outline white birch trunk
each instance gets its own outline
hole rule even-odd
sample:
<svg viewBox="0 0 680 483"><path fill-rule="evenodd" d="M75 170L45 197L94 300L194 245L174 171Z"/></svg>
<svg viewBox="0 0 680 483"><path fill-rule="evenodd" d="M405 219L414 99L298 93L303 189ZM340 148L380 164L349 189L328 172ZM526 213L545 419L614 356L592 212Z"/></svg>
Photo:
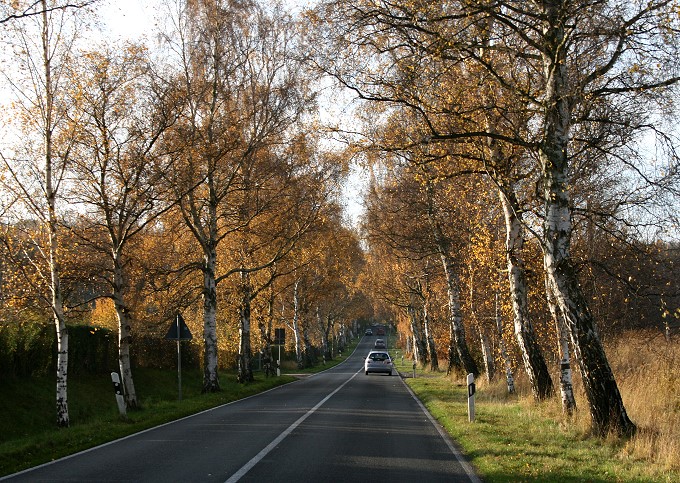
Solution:
<svg viewBox="0 0 680 483"><path fill-rule="evenodd" d="M467 344L460 300L460 291L458 285L457 273L454 268L452 260L447 256L442 254L441 259L445 276L449 306L449 314L450 330L458 357L466 373L473 373L476 377L479 373L477 365L469 352Z"/></svg>
<svg viewBox="0 0 680 483"><path fill-rule="evenodd" d="M298 368L302 368L303 362L303 353L300 329L300 307L298 290L299 286L299 282L296 281L293 288L293 305L294 309L292 325L295 344L296 361Z"/></svg>
<svg viewBox="0 0 680 483"><path fill-rule="evenodd" d="M54 196L47 196L53 199L50 203L50 231L49 240L51 284L53 316L56 330L57 350L56 399L57 426L67 428L70 424L68 405L68 393L67 389L68 383L68 333L63 308L63 299L60 282L60 273L57 255L57 243L58 243L56 218L54 216Z"/></svg>
<svg viewBox="0 0 680 483"><path fill-rule="evenodd" d="M427 188L428 206L428 220L443 267L446 282L449 305L449 316L450 332L459 360L467 373L473 373L476 377L478 374L478 368L468 349L460 301L460 296L458 274L449 251L449 241L445 236L435 216L434 198L432 185L428 184ZM448 367L452 365L451 355Z"/></svg>
<svg viewBox="0 0 680 483"><path fill-rule="evenodd" d="M495 305L496 315L495 313L497 332L498 330L500 353L504 364L507 387L509 394L514 394L515 392L514 378L512 369L512 365L509 357L506 344L503 335L503 327L502 320L500 316L498 296L496 292L495 299Z"/></svg>
<svg viewBox="0 0 680 483"><path fill-rule="evenodd" d="M132 375L130 356L131 337L131 322L128 308L125 302L124 296L125 290L125 283L122 262L119 251L113 252L114 269L113 292L113 299L118 321L118 350L119 366L126 406L133 409L138 407L137 397Z"/></svg>
<svg viewBox="0 0 680 483"><path fill-rule="evenodd" d="M569 164L567 154L571 116L568 97L569 90L565 44L565 28L561 17L564 7L562 0L553 0L544 2L546 22L544 36L543 66L545 79L544 137L539 154L542 169L545 206L544 233L544 263L549 285L567 325L575 356L578 363L590 409L593 432L602 436L612 433L619 435L629 435L635 433L636 427L628 417L617 385L598 335L588 304L579 284L569 251L572 226L569 198Z"/></svg>
<svg viewBox="0 0 680 483"><path fill-rule="evenodd" d="M328 358L330 358L329 351L329 342L328 344L330 325L330 316L327 323L325 325L321 316L320 308L317 304L315 314L316 312L316 317L317 325L319 328L321 336L322 356L324 361Z"/></svg>
<svg viewBox="0 0 680 483"><path fill-rule="evenodd" d="M57 426L67 428L70 424L68 405L68 332L65 320L63 305L63 295L61 287L58 251L59 244L57 210L57 192L53 182L53 131L55 94L52 77L51 50L50 39L52 34L47 13L47 0L42 0L42 47L43 73L45 77L44 147L45 163L44 171L45 195L48 210L47 217L48 230L49 234L48 240L51 300L56 333L57 348L56 403Z"/></svg>
<svg viewBox="0 0 680 483"><path fill-rule="evenodd" d="M417 361L422 364L426 361L424 354L422 352L422 338L417 318L416 309L413 305L409 305L407 309L408 314L410 322L411 331L412 337L412 345L413 357L414 361Z"/></svg>
<svg viewBox="0 0 680 483"><path fill-rule="evenodd" d="M522 223L517 214L518 205L512 187L506 187L505 192L499 189L499 196L503 210L506 228L506 258L509 284L514 316L514 327L515 335L530 384L534 398L538 400L542 400L552 396L554 391L552 379L538 343L529 315L528 305L526 273L523 259L521 255L524 243L524 237Z"/></svg>
<svg viewBox="0 0 680 483"><path fill-rule="evenodd" d="M495 373L495 366L494 359L490 344L489 339L481 325L478 325L478 329L483 359L485 367L486 378L489 383L493 380Z"/></svg>
<svg viewBox="0 0 680 483"><path fill-rule="evenodd" d="M556 331L558 338L558 353L560 360L560 392L563 412L568 415L572 415L576 409L576 403L573 390L572 371L570 362L569 339L569 334L564 320L561 315L550 290L550 286L546 278L546 292L547 302L551 315L556 327Z"/></svg>
<svg viewBox="0 0 680 483"><path fill-rule="evenodd" d="M428 355L430 363L430 371L437 371L439 367L435 341L430 328L430 319L429 312L427 307L428 303L427 300L424 300L423 309L423 324L424 336L428 352Z"/></svg>
<svg viewBox="0 0 680 483"><path fill-rule="evenodd" d="M214 247L209 243L204 249L203 282L203 328L204 350L204 371L202 393L220 391L218 373L218 348L216 324L216 313L217 305L215 272L216 266L216 255Z"/></svg>
<svg viewBox="0 0 680 483"><path fill-rule="evenodd" d="M239 306L239 344L238 373L237 380L241 383L252 382L254 379L252 368L251 326L251 287L248 273L242 270L241 275L241 302Z"/></svg>

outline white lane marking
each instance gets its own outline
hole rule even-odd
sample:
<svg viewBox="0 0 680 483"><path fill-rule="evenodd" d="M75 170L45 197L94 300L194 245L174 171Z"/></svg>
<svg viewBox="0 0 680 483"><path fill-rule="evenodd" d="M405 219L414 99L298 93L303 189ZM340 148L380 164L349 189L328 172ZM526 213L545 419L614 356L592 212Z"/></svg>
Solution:
<svg viewBox="0 0 680 483"><path fill-rule="evenodd" d="M472 483L482 483L472 467L453 444L449 436L438 422L434 418L403 379L400 377L402 382L413 398L438 432L449 448L469 478Z"/></svg>
<svg viewBox="0 0 680 483"><path fill-rule="evenodd" d="M234 483L238 481L281 442L306 419L316 411L321 406L340 390L362 371L358 371L338 387L292 424L241 468L228 479L225 483Z"/></svg>

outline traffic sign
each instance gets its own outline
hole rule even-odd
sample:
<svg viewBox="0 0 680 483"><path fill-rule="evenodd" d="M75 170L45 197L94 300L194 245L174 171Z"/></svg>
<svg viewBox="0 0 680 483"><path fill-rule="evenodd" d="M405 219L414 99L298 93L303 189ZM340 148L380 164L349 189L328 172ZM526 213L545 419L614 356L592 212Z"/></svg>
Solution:
<svg viewBox="0 0 680 483"><path fill-rule="evenodd" d="M171 325L164 339L175 340L191 340L193 337L181 314L178 313L175 319Z"/></svg>
<svg viewBox="0 0 680 483"><path fill-rule="evenodd" d="M272 342L276 345L284 345L285 343L285 328L275 328L275 335L274 342Z"/></svg>

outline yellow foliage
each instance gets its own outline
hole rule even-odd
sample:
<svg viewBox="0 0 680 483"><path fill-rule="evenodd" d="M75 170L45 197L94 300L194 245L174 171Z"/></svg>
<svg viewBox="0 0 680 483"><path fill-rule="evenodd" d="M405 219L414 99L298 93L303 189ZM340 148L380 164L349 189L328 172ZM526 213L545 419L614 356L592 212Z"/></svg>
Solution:
<svg viewBox="0 0 680 483"><path fill-rule="evenodd" d="M91 312L89 317L90 319L89 325L106 328L111 330L116 333L118 329L118 322L113 301L107 298L99 299L95 302L95 307Z"/></svg>

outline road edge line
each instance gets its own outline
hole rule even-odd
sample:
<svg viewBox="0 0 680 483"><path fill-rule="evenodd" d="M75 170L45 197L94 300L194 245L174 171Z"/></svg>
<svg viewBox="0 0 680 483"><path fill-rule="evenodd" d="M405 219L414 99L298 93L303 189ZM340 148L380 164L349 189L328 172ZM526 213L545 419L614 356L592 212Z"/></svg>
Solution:
<svg viewBox="0 0 680 483"><path fill-rule="evenodd" d="M414 392L406 383L400 374L399 377L402 383L427 417L445 442L465 472L472 483L482 483L482 481L470 463L458 449L452 441L451 437L431 414Z"/></svg>

